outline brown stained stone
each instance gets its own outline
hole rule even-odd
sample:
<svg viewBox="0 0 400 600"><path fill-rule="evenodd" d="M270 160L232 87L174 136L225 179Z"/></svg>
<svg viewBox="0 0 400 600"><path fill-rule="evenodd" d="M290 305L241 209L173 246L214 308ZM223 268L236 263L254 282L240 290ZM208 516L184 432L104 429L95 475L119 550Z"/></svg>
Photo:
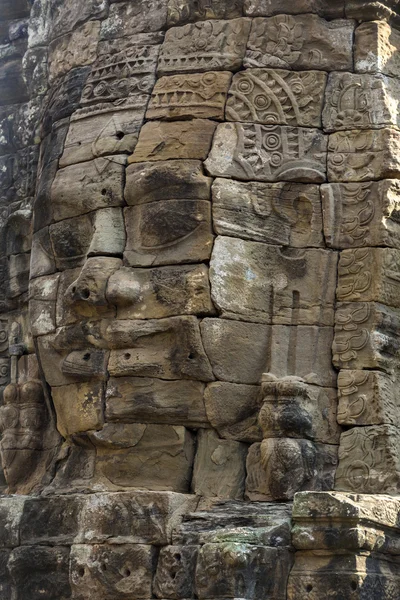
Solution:
<svg viewBox="0 0 400 600"><path fill-rule="evenodd" d="M399 12L397 0L380 0L371 2L364 0L345 0L346 16L349 18L357 19L361 21L386 20L393 23L398 26L399 24Z"/></svg>
<svg viewBox="0 0 400 600"><path fill-rule="evenodd" d="M306 439L280 438L269 438L250 446L247 461L246 496L250 501L265 501L288 500L292 499L295 493L305 490L328 490L333 488L337 459L338 446L326 444L316 444Z"/></svg>
<svg viewBox="0 0 400 600"><path fill-rule="evenodd" d="M187 266L183 265L178 267L174 266L169 266L151 269L135 269L123 267L110 276L107 283L107 299L110 304L117 307L117 319L137 319L158 318L188 314L211 315L215 312L211 299L208 269L205 265L199 265Z"/></svg>
<svg viewBox="0 0 400 600"><path fill-rule="evenodd" d="M398 426L388 425L375 425L363 427L354 427L341 435L339 450L339 462L335 480L335 490L354 491L360 493L380 493L389 492L398 494L400 487L400 470L399 431Z"/></svg>
<svg viewBox="0 0 400 600"><path fill-rule="evenodd" d="M146 119L171 120L189 118L206 118L224 120L224 110L228 90L232 76L229 72L211 72L199 74L189 74L161 77L154 87L146 115Z"/></svg>
<svg viewBox="0 0 400 600"><path fill-rule="evenodd" d="M210 149L213 136L216 126L215 122L205 119L195 119L191 121L167 122L160 122L156 121L147 123L143 126L140 132L139 139L134 152L128 159L128 163L139 163L145 161L162 161L170 159L199 159L204 160L207 156Z"/></svg>
<svg viewBox="0 0 400 600"><path fill-rule="evenodd" d="M72 545L71 550L71 559L70 574L74 600L84 600L92 595L97 600L108 600L111 592L114 600L126 600L127 597L144 598L151 596L152 580L156 564L157 551L155 546L138 544L102 545Z"/></svg>
<svg viewBox="0 0 400 600"><path fill-rule="evenodd" d="M328 181L356 182L390 178L396 178L400 176L400 134L398 130L385 128L377 130L364 130L340 131L329 136L328 155L327 159Z"/></svg>
<svg viewBox="0 0 400 600"><path fill-rule="evenodd" d="M140 0L134 3L128 1L124 2L113 2L110 7L108 18L103 21L101 27L101 39L113 39L142 33L162 31L166 26L167 10L167 0Z"/></svg>
<svg viewBox="0 0 400 600"><path fill-rule="evenodd" d="M300 14L305 13L315 13L328 18L332 19L344 17L345 0L297 0L294 5L292 0L245 0L244 10L246 15L251 16L269 16L277 14L290 13Z"/></svg>
<svg viewBox="0 0 400 600"><path fill-rule="evenodd" d="M212 178L206 177L203 173L201 161L193 160L169 160L171 161L149 162L132 164L127 167L126 172L125 198L128 205L137 205L160 200L175 199L195 199L206 200L210 199L210 193Z"/></svg>
<svg viewBox="0 0 400 600"><path fill-rule="evenodd" d="M117 488L130 487L137 487L152 490L159 490L185 492L189 490L194 454L194 437L185 427L177 426L134 423L136 424L106 424L101 431L91 433L90 438L96 447L96 465L97 475Z"/></svg>
<svg viewBox="0 0 400 600"><path fill-rule="evenodd" d="M66 167L58 171L51 189L51 200L53 208L54 219L57 221L92 211L97 209L123 205L123 181L125 157L119 155L104 157Z"/></svg>
<svg viewBox="0 0 400 600"><path fill-rule="evenodd" d="M33 278L46 275L50 275L56 271L55 260L49 234L49 229L46 227L33 234L32 239L30 274L30 278Z"/></svg>
<svg viewBox="0 0 400 600"><path fill-rule="evenodd" d="M359 248L357 249L346 249L341 252L338 268L338 276L337 299L343 302L352 302L360 300L367 302L379 302L400 309L400 250L391 248Z"/></svg>
<svg viewBox="0 0 400 600"><path fill-rule="evenodd" d="M396 424L400 404L397 392L397 375L391 376L378 371L360 370L346 370L339 371L338 380L339 403L338 408L338 422L346 426L365 425Z"/></svg>
<svg viewBox="0 0 400 600"><path fill-rule="evenodd" d="M320 183L326 180L326 159L327 139L320 130L309 128L302 128L274 125L263 125L252 123L223 123L218 126L213 141L212 149L205 163L206 168L210 175L225 177L234 177L235 179L273 182L278 181L288 181Z"/></svg>
<svg viewBox="0 0 400 600"><path fill-rule="evenodd" d="M250 19L239 18L230 20L211 20L169 29L166 34L164 43L161 49L158 65L158 72L162 74L181 73L189 72L222 71L226 70L235 71L241 68L251 24Z"/></svg>
<svg viewBox="0 0 400 600"><path fill-rule="evenodd" d="M338 183L321 185L322 206L324 218L324 231L326 242L329 247L344 249L347 248L379 246L400 247L400 187L397 180L386 180L377 182L353 183L342 184Z"/></svg>
<svg viewBox="0 0 400 600"><path fill-rule="evenodd" d="M180 25L190 22L212 19L224 19L228 20L243 16L243 0L225 0L222 2L219 0L211 0L206 4L198 0L168 0L168 12L167 23L168 27Z"/></svg>
<svg viewBox="0 0 400 600"><path fill-rule="evenodd" d="M90 430L100 429L104 422L103 414L104 394L104 388L102 383L96 382L71 384L52 388L52 396L57 417L57 430L65 437Z"/></svg>
<svg viewBox="0 0 400 600"><path fill-rule="evenodd" d="M140 267L160 265L199 262L208 260L210 256L214 237L212 233L211 216L211 203L203 200L159 200L161 201L125 208L125 218L127 234L127 240L124 258L130 266Z"/></svg>
<svg viewBox="0 0 400 600"><path fill-rule="evenodd" d="M249 321L287 325L309 325L332 326L334 322L334 306L335 298L337 254L320 249L291 249L287 251L283 248L234 238L220 236L215 240L210 266L211 295L215 304L221 312L223 317Z"/></svg>
<svg viewBox="0 0 400 600"><path fill-rule="evenodd" d="M254 182L245 183L221 178L217 178L214 182L212 189L212 197L213 225L217 234L237 237L270 244L277 244L294 247L319 247L323 245L321 201L319 187L315 185L288 183L266 184Z"/></svg>
<svg viewBox="0 0 400 600"><path fill-rule="evenodd" d="M31 281L29 287L29 318L32 335L37 336L55 331L56 325L56 305L57 293L60 275L59 273L37 278Z"/></svg>
<svg viewBox="0 0 400 600"><path fill-rule="evenodd" d="M382 21L376 21L363 23L357 27L355 34L355 71L361 73L382 73L394 77L400 77L400 35L398 31L387 23Z"/></svg>
<svg viewBox="0 0 400 600"><path fill-rule="evenodd" d="M75 67L91 64L96 59L96 51L100 29L100 21L89 21L73 31L54 40L49 47L49 82L66 73Z"/></svg>
<svg viewBox="0 0 400 600"><path fill-rule="evenodd" d="M338 303L335 316L335 335L332 349L333 363L337 368L348 369L375 369L391 374L398 366L400 351L399 332L400 328L400 311L380 304L365 302Z"/></svg>
<svg viewBox="0 0 400 600"><path fill-rule="evenodd" d="M105 413L107 421L128 423L137 422L174 424L190 427L204 427L208 425L208 421L203 400L204 384L200 382L184 380L168 381L154 378L138 377L111 377L107 384Z"/></svg>
<svg viewBox="0 0 400 600"><path fill-rule="evenodd" d="M226 108L226 117L228 121L254 122L263 123L269 125L274 124L311 127L321 127L321 117L325 94L327 75L319 71L296 72L279 69L248 69L233 76L232 84L229 90Z"/></svg>
<svg viewBox="0 0 400 600"><path fill-rule="evenodd" d="M299 15L287 14L280 14L271 18L257 18L253 19L244 62L244 67L265 67L299 69L316 69L330 71L351 71L353 66L352 48L355 23L348 20L342 20L326 21L314 14ZM299 5L297 1L288 12L292 13Z"/></svg>
<svg viewBox="0 0 400 600"><path fill-rule="evenodd" d="M400 84L396 79L379 74L372 74L330 73L326 91L326 100L322 117L325 131L330 131L380 128L384 126L391 126L398 127L400 123L400 117L398 113L396 104L400 91Z"/></svg>
<svg viewBox="0 0 400 600"><path fill-rule="evenodd" d="M193 471L192 488L195 494L206 497L229 498L243 500L245 480L245 462L248 448L246 444L231 440L220 439L217 433L212 430L200 430L197 435L197 448Z"/></svg>
<svg viewBox="0 0 400 600"><path fill-rule="evenodd" d="M234 383L257 384L261 381L261 376L266 370L271 329L268 325L235 321L224 319L204 319L201 324L201 332L205 350L210 361L215 375L217 379Z"/></svg>
<svg viewBox="0 0 400 600"><path fill-rule="evenodd" d="M194 581L198 550L199 546L185 545L174 545L161 548L158 560L156 573L154 581L154 591L157 598L170 599L172 600L194 598Z"/></svg>
<svg viewBox="0 0 400 600"><path fill-rule="evenodd" d="M104 338L111 347L116 349L112 350L108 367L110 375L119 377L126 376L154 377L167 380L190 379L205 381L210 381L214 379L209 361L204 351L197 318L190 316L143 321L131 320L110 321L104 332Z"/></svg>
<svg viewBox="0 0 400 600"><path fill-rule="evenodd" d="M221 438L234 440L251 443L263 440L262 432L258 422L258 416L261 404L260 391L260 387L255 385L247 385L223 382L214 382L207 385L205 390L204 399L207 416L213 428L216 429Z"/></svg>

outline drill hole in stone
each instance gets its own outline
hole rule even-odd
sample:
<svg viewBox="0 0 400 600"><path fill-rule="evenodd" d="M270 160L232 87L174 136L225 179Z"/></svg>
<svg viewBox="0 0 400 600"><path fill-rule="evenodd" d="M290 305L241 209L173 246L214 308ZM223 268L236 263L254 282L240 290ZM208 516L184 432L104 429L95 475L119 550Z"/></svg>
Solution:
<svg viewBox="0 0 400 600"><path fill-rule="evenodd" d="M125 353L124 356L125 359L128 360L131 358L131 354L129 353Z"/></svg>
<svg viewBox="0 0 400 600"><path fill-rule="evenodd" d="M126 568L124 572L124 576L127 577L129 577L131 574L131 570L128 568Z"/></svg>
<svg viewBox="0 0 400 600"><path fill-rule="evenodd" d="M125 134L121 131L117 131L116 134L116 136L118 140L122 140L123 139Z"/></svg>
<svg viewBox="0 0 400 600"><path fill-rule="evenodd" d="M83 568L79 568L78 573L79 577L83 577L85 573L85 569Z"/></svg>
<svg viewBox="0 0 400 600"><path fill-rule="evenodd" d="M107 191L104 187L101 191L101 195L104 196L107 194Z"/></svg>
<svg viewBox="0 0 400 600"><path fill-rule="evenodd" d="M181 560L181 555L180 553L176 553L174 556L174 557L179 563Z"/></svg>
<svg viewBox="0 0 400 600"><path fill-rule="evenodd" d="M90 290L87 288L83 288L81 291L81 297L84 299L88 299L90 296Z"/></svg>
<svg viewBox="0 0 400 600"><path fill-rule="evenodd" d="M351 588L353 591L357 590L358 586L356 581L352 581L351 584Z"/></svg>
<svg viewBox="0 0 400 600"><path fill-rule="evenodd" d="M91 353L85 353L83 357L84 362L85 361L89 361L91 355L89 354Z"/></svg>
<svg viewBox="0 0 400 600"><path fill-rule="evenodd" d="M107 570L107 565L104 563L101 564L101 569L103 572Z"/></svg>
<svg viewBox="0 0 400 600"><path fill-rule="evenodd" d="M306 587L307 594L308 593L310 593L312 591L313 587L311 584L308 584Z"/></svg>
<svg viewBox="0 0 400 600"><path fill-rule="evenodd" d="M193 353L189 353L188 358L189 360L193 360L195 357Z"/></svg>

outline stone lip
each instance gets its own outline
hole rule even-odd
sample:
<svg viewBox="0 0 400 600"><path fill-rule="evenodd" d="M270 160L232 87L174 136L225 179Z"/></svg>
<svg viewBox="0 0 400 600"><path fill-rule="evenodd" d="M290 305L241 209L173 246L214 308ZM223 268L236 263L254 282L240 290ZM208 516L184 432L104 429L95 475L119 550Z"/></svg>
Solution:
<svg viewBox="0 0 400 600"><path fill-rule="evenodd" d="M354 18L362 21L379 20L386 20L392 22L396 27L400 27L400 7L397 0L381 0L377 2L373 2L364 0L346 0L345 5L345 13L347 18Z"/></svg>

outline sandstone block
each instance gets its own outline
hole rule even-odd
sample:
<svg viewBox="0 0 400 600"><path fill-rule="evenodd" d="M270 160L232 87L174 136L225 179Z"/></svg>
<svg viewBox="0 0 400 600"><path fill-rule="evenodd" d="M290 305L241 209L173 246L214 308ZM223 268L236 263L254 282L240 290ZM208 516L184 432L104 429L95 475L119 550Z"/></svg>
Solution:
<svg viewBox="0 0 400 600"><path fill-rule="evenodd" d="M160 200L181 199L190 199L209 200L212 179L203 174L201 161L191 160L172 160L166 161L152 162L132 164L127 167L126 172L125 198L128 205L136 205Z"/></svg>
<svg viewBox="0 0 400 600"><path fill-rule="evenodd" d="M60 386L52 388L52 396L57 416L57 430L65 437L81 432L99 429L102 427L104 420L103 412L104 398L104 388L102 383L97 382L85 383L87 382Z"/></svg>
<svg viewBox="0 0 400 600"><path fill-rule="evenodd" d="M394 77L400 77L400 60L399 56L400 44L400 35L398 31L387 23L383 21L375 21L363 23L356 28L355 37L355 71L362 73L382 73Z"/></svg>
<svg viewBox="0 0 400 600"><path fill-rule="evenodd" d="M279 14L271 18L257 18L253 19L244 62L244 67L269 67L278 68L336 70L352 70L353 64L352 51L354 28L354 22L347 20L326 21L315 14L299 15L293 15L300 5L297 1L296 5L292 4L287 12L291 14ZM254 0L248 0L253 3L254 9L256 5ZM286 13L283 9L277 12ZM263 3L257 3L258 7Z"/></svg>
<svg viewBox="0 0 400 600"><path fill-rule="evenodd" d="M328 171L328 180L332 182L340 181L357 182L389 178L398 178L400 174L400 166L398 157L400 153L400 135L398 131L393 129L381 129L379 130L357 130L333 133L329 137L327 165Z"/></svg>
<svg viewBox="0 0 400 600"><path fill-rule="evenodd" d="M108 600L111 592L114 600L124 600L129 596L137 598L148 598L151 594L152 579L156 560L156 550L155 546L135 544L125 545L103 545L73 545L71 549L71 559L70 575L73 598L77 600L84 600L92 595L98 600Z"/></svg>
<svg viewBox="0 0 400 600"><path fill-rule="evenodd" d="M338 267L338 278L337 297L339 301L350 302L361 300L367 302L378 302L398 308L400 307L400 281L399 277L400 265L400 250L391 248L361 248L357 249L348 249L341 252Z"/></svg>
<svg viewBox="0 0 400 600"><path fill-rule="evenodd" d="M322 117L325 131L380 128L384 126L400 126L400 116L397 111L396 100L400 91L400 85L396 79L379 74L372 75L368 74L330 73L326 90L326 101Z"/></svg>
<svg viewBox="0 0 400 600"><path fill-rule="evenodd" d="M96 59L96 51L100 29L100 21L89 21L73 31L54 40L49 47L49 82L66 73L76 67L90 64Z"/></svg>
<svg viewBox="0 0 400 600"><path fill-rule="evenodd" d="M178 425L184 425L188 427L204 427L208 425L208 421L203 400L204 384L196 381L187 381L183 380L169 381L146 377L111 377L107 384L105 413L107 422L119 422L164 423Z"/></svg>
<svg viewBox="0 0 400 600"><path fill-rule="evenodd" d="M146 114L146 119L171 120L194 117L224 120L224 111L227 94L232 75L228 72L216 72L212 71L201 74L189 74L161 77L157 82L153 90L151 98Z"/></svg>
<svg viewBox="0 0 400 600"><path fill-rule="evenodd" d="M51 200L56 221L64 219L98 209L123 205L123 177L125 158L121 155L104 157L74 165L69 166L58 171L51 189Z"/></svg>
<svg viewBox="0 0 400 600"><path fill-rule="evenodd" d="M220 439L217 433L212 430L200 430L197 435L197 448L193 471L192 488L195 494L200 496L221 498L243 499L245 480L245 464L248 447L244 444L231 440Z"/></svg>
<svg viewBox="0 0 400 600"><path fill-rule="evenodd" d="M273 325L271 329L271 338L268 359L269 367L264 371L269 372L279 378L294 375L303 379L308 383L318 385L329 388L336 387L336 373L332 366L331 349L333 338L333 327Z"/></svg>
<svg viewBox="0 0 400 600"><path fill-rule="evenodd" d="M214 246L210 266L210 278L212 298L224 317L259 322L289 325L313 325L332 326L334 321L334 311L337 256L333 253L318 249L291 249L286 252L284 248L227 237L217 237Z"/></svg>
<svg viewBox="0 0 400 600"><path fill-rule="evenodd" d="M232 84L229 91L226 107L226 117L228 121L248 121L262 123L269 125L273 124L312 127L321 127L321 118L327 77L325 73L317 71L294 72L281 69L248 69L233 76Z"/></svg>
<svg viewBox="0 0 400 600"><path fill-rule="evenodd" d="M335 489L350 491L355 491L359 493L380 493L385 492L398 493L400 486L400 464L399 441L399 428L392 425L373 425L364 427L354 427L341 435L339 450L339 461L335 481Z"/></svg>
<svg viewBox="0 0 400 600"><path fill-rule="evenodd" d="M53 332L56 327L56 301L60 274L54 274L37 278L30 282L29 291L29 314L31 333L35 336Z"/></svg>
<svg viewBox="0 0 400 600"><path fill-rule="evenodd" d="M125 208L125 218L127 234L127 240L124 258L129 265L137 267L145 267L158 265L200 262L210 258L213 240L211 220L211 203L203 200L162 200L155 202Z"/></svg>
<svg viewBox="0 0 400 600"><path fill-rule="evenodd" d="M397 180L385 180L378 182L343 184L325 184L321 186L322 206L324 218L324 234L328 246L336 248L346 248L380 246L400 247L400 224L398 218L400 203L400 188Z"/></svg>
<svg viewBox="0 0 400 600"><path fill-rule="evenodd" d="M171 159L200 159L204 160L208 154L215 129L216 123L210 120L204 119L195 119L191 121L167 122L157 121L146 123L141 129L138 142L132 156L128 159L128 163L139 163L145 161L163 161Z"/></svg>
<svg viewBox="0 0 400 600"><path fill-rule="evenodd" d="M163 490L181 492L189 492L194 453L194 437L185 427L177 426L135 423L135 424L110 424L105 425L101 431L91 433L90 438L96 447L96 468L97 474L115 489L127 487L135 487L153 490Z"/></svg>
<svg viewBox="0 0 400 600"><path fill-rule="evenodd" d="M209 173L214 176L229 177L245 180L251 180L272 182L277 181L289 181L319 183L325 181L325 171L327 139L319 130L310 128L301 128L273 125L264 125L248 123L226 123L218 125L215 135L211 151L205 165Z"/></svg>
<svg viewBox="0 0 400 600"><path fill-rule="evenodd" d="M117 307L117 317L121 319L137 319L158 318L188 314L212 315L215 311L211 300L208 270L205 265L183 266L169 266L151 269L135 269L123 267L110 276L107 285L107 299L109 303Z"/></svg>
<svg viewBox="0 0 400 600"><path fill-rule="evenodd" d="M0 500L0 513L1 517L0 534L0 548L11 548L19 545L20 541L19 530L20 532L20 523L24 508L26 497L15 497L10 498L5 497Z"/></svg>
<svg viewBox="0 0 400 600"><path fill-rule="evenodd" d="M4 599L7 600L11 599L12 590L10 573L8 567L8 562L10 555L10 550L0 550L0 591Z"/></svg>
<svg viewBox="0 0 400 600"><path fill-rule="evenodd" d="M371 2L367 2L364 0L345 0L346 8L346 16L349 18L354 18L361 21L386 20L389 22L393 21L397 26L399 22L398 8L396 0L383 0Z"/></svg>
<svg viewBox="0 0 400 600"><path fill-rule="evenodd" d="M158 598L173 599L193 598L194 594L194 582L195 572L198 550L198 546L183 545L185 546L172 545L162 548L159 555L156 574L154 581L154 588L155 594Z"/></svg>
<svg viewBox="0 0 400 600"><path fill-rule="evenodd" d="M113 2L110 7L108 18L102 22L101 31L101 39L108 39L119 38L145 32L157 32L162 30L166 27L167 9L167 0L141 0L133 4L130 2Z"/></svg>
<svg viewBox="0 0 400 600"><path fill-rule="evenodd" d="M325 444L316 444L308 440L287 438L271 438L250 446L247 461L246 496L251 501L265 501L288 500L292 499L295 493L304 490L328 490L333 488L335 472L336 471L338 446Z"/></svg>
<svg viewBox="0 0 400 600"><path fill-rule="evenodd" d="M243 0L228 0L222 3L217 0L211 0L206 6L197 0L168 0L168 12L167 23L168 27L186 24L184 23L212 19L233 19L242 16L243 8Z"/></svg>
<svg viewBox="0 0 400 600"><path fill-rule="evenodd" d="M32 278L39 277L45 275L49 275L55 272L56 270L54 255L49 236L49 229L46 227L33 234L32 239L31 255L30 276Z"/></svg>
<svg viewBox="0 0 400 600"><path fill-rule="evenodd" d="M233 383L221 382L214 382L206 386L204 399L207 416L213 428L217 430L220 437L250 443L262 440L262 432L258 422L258 415L260 407L260 390L259 386L251 385L241 385Z"/></svg>
<svg viewBox="0 0 400 600"><path fill-rule="evenodd" d="M283 183L267 184L252 182L246 183L221 178L217 178L214 182L212 189L212 206L214 230L220 235L232 236L255 241L294 247L322 247L322 219L320 194L318 186L310 184Z"/></svg>
<svg viewBox="0 0 400 600"><path fill-rule="evenodd" d="M106 15L107 9L105 0L62 0L64 1L56 0L51 4L51 34L52 38L58 37L72 30L81 22L96 18L100 19Z"/></svg>
<svg viewBox="0 0 400 600"><path fill-rule="evenodd" d="M110 321L104 333L106 342L113 348L121 348L112 350L108 368L110 375L119 376L136 376L155 377L168 380L187 379L210 381L214 379L209 361L204 351L197 318L188 316L144 321L128 320Z"/></svg>
<svg viewBox="0 0 400 600"><path fill-rule="evenodd" d="M166 34L164 43L161 49L158 65L159 74L194 72L217 71L227 70L235 71L241 68L251 24L250 19L239 18L230 20L210 20L179 27L169 29Z"/></svg>
<svg viewBox="0 0 400 600"><path fill-rule="evenodd" d="M294 6L292 0L245 0L244 10L246 15L251 16L268 16L276 14L291 13L301 14L304 13L315 13L332 19L339 18L344 16L344 0L299 0Z"/></svg>
<svg viewBox="0 0 400 600"><path fill-rule="evenodd" d="M332 348L334 365L339 368L352 369L376 369L391 373L397 366L400 349L398 337L398 332L400 325L400 311L380 304L361 302L338 303L335 318L336 323L335 330L335 336Z"/></svg>
<svg viewBox="0 0 400 600"><path fill-rule="evenodd" d="M292 564L292 555L288 549L280 548L270 548L237 543L225 543L220 544L204 544L199 551L196 572L196 591L199 598L237 598L242 596L250 600L259 600L269 597L279 600L284 600L288 575Z"/></svg>
<svg viewBox="0 0 400 600"><path fill-rule="evenodd" d="M20 527L20 541L24 546L29 545L37 547L61 545L66 546L71 545L78 534L80 530L80 515L85 502L85 496L81 495L71 495L69 496L49 496L33 497L27 498L24 507Z"/></svg>
<svg viewBox="0 0 400 600"><path fill-rule="evenodd" d="M268 351L270 340L270 327L266 325L221 319L204 319L201 324L201 330L204 347L216 377L221 380L235 383L256 384L260 383L262 373L265 372L268 358Z"/></svg>
<svg viewBox="0 0 400 600"><path fill-rule="evenodd" d="M28 290L29 284L30 253L23 253L21 254L11 255L8 259L8 280L6 284L6 297L10 299L16 298Z"/></svg>

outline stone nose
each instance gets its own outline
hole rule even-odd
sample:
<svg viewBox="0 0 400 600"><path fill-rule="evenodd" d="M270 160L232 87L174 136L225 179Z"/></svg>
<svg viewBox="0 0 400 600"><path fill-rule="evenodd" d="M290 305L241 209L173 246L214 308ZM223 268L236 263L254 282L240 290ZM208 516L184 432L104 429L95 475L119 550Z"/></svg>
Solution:
<svg viewBox="0 0 400 600"><path fill-rule="evenodd" d="M106 297L106 290L109 277L122 266L122 262L119 258L103 257L94 257L88 259L85 264L76 280L72 282L66 292L66 300L73 310L79 314L85 316L95 316L96 311L106 309L109 304Z"/></svg>

